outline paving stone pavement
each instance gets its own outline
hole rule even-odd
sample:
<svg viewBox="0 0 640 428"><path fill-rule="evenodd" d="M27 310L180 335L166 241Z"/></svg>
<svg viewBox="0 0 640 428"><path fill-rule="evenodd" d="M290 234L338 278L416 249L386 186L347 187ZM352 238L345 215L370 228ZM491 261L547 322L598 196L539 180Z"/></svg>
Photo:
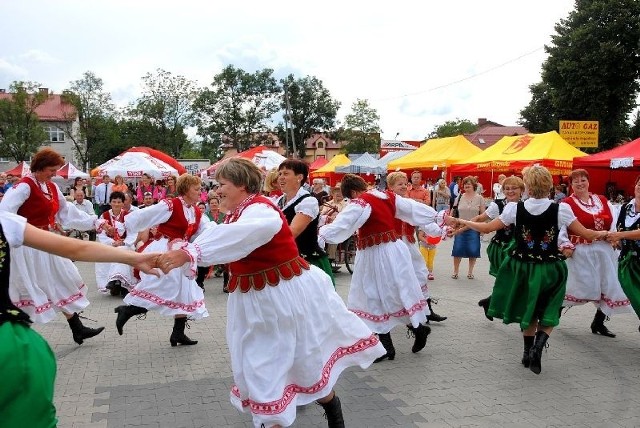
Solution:
<svg viewBox="0 0 640 428"><path fill-rule="evenodd" d="M623 427L640 426L640 336L637 317L632 314L614 316L606 325L618 336L612 339L592 334L589 328L595 309L591 306L576 307L563 314L561 324L551 335L549 348L543 356L541 375L536 375L521 366L522 341L518 326L485 319L476 302L490 293L493 282L488 273L485 242L472 281L466 278L467 261L463 259L460 279L452 280L451 240L440 244L436 258L435 281L430 282L432 295L439 300L435 311L450 318L442 323L433 323L426 349L417 354L410 353L412 340L406 338L404 328L393 329L392 336L397 352L396 359L375 364L366 370L350 369L341 376L336 388L342 402L346 423L348 427ZM98 322L84 321L89 326L106 325L105 332L79 346L72 341L71 333L62 315L49 324L35 327L49 342L56 355L58 364L55 398L60 428L176 427L252 427L250 416L236 411L228 401L232 378L225 337L226 299L220 278L211 278L206 283L206 303L211 317L191 324L187 334L200 342L196 346L171 348L169 342L173 321L150 312L144 320L130 319L122 337L117 334L113 310L122 300L96 292L93 264L77 263L89 289L90 304L84 315ZM295 427L321 427L327 425L320 406L310 405L299 408ZM345 299L351 278L344 268L337 275L337 291Z"/></svg>

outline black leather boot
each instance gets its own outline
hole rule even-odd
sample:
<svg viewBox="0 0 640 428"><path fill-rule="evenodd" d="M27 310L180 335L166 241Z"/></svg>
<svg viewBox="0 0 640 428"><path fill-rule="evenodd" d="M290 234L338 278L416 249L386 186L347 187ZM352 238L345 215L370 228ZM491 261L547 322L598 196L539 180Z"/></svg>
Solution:
<svg viewBox="0 0 640 428"><path fill-rule="evenodd" d="M123 335L123 328L126 322L132 317L136 315L145 314L147 311L147 309L131 305L122 305L115 308L113 312L117 313L116 325L119 335Z"/></svg>
<svg viewBox="0 0 640 428"><path fill-rule="evenodd" d="M521 362L525 368L529 368L530 364L530 350L534 342L535 336L523 336L524 346L523 354Z"/></svg>
<svg viewBox="0 0 640 428"><path fill-rule="evenodd" d="M535 336L534 343L530 350L529 356L530 364L529 366L530 370L536 374L540 374L541 370L541 356L546 344L549 337L546 333L542 331L538 331Z"/></svg>
<svg viewBox="0 0 640 428"><path fill-rule="evenodd" d="M600 334L607 337L615 338L617 336L609 330L607 328L604 324L605 319L607 318L605 314L599 309L598 309L591 324L591 330L593 334Z"/></svg>
<svg viewBox="0 0 640 428"><path fill-rule="evenodd" d="M485 316L488 320L493 321L493 317L488 315L488 310L490 305L491 297L490 295L488 298L482 299L478 302L478 306L482 307L484 311Z"/></svg>
<svg viewBox="0 0 640 428"><path fill-rule="evenodd" d="M430 327L422 324L418 324L420 325L416 328L411 327L410 329L413 333L415 337L414 343L412 347L412 352L416 353L423 349L426 345L427 341L427 337L431 331Z"/></svg>
<svg viewBox="0 0 640 428"><path fill-rule="evenodd" d="M329 428L344 428L345 426L341 407L341 403L337 395L336 396L334 392L334 397L330 401L326 403L317 403L322 406L325 412Z"/></svg>
<svg viewBox="0 0 640 428"><path fill-rule="evenodd" d="M390 333L380 333L378 335L379 339L386 351L386 354L383 355L374 360L374 364L375 363L379 362L385 359L394 360L395 356L395 349L391 338Z"/></svg>
<svg viewBox="0 0 640 428"><path fill-rule="evenodd" d="M101 333L104 329L104 327L100 327L96 329L90 328L83 325L77 313L74 313L71 319L67 319L73 335L73 340L79 345L81 345L85 339L93 337Z"/></svg>
<svg viewBox="0 0 640 428"><path fill-rule="evenodd" d="M448 318L445 316L441 316L435 313L432 308L432 300L430 297L427 301L430 312L430 313L427 318L429 321L440 322L445 320Z"/></svg>
<svg viewBox="0 0 640 428"><path fill-rule="evenodd" d="M196 340L192 340L186 336L184 332L187 320L186 316L179 318L174 318L174 325L172 333L170 337L170 343L173 348L179 344L184 345L194 345L199 342Z"/></svg>

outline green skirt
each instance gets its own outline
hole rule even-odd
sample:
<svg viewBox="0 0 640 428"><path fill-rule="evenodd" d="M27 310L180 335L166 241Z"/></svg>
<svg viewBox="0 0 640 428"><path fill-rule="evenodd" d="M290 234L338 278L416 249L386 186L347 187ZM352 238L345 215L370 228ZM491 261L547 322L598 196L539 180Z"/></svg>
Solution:
<svg viewBox="0 0 640 428"><path fill-rule="evenodd" d="M628 252L619 262L618 273L618 278L624 292L630 301L633 308L637 315L640 317L640 259Z"/></svg>
<svg viewBox="0 0 640 428"><path fill-rule="evenodd" d="M306 259L309 263L319 268L329 275L335 289L335 280L331 264L327 255L325 255L318 257L310 257Z"/></svg>
<svg viewBox="0 0 640 428"><path fill-rule="evenodd" d="M487 253L490 265L489 268L489 275L496 277L499 269L502 263L506 258L511 247L511 242L505 243L495 242L491 241L487 248Z"/></svg>
<svg viewBox="0 0 640 428"><path fill-rule="evenodd" d="M0 368L2 383L0 390L0 407L2 415L0 425L4 427L16 427L43 428L56 427L57 423L56 412L53 402L54 387L56 371L55 357L46 341L36 332L30 328L20 323L6 322L0 325Z"/></svg>
<svg viewBox="0 0 640 428"><path fill-rule="evenodd" d="M537 320L543 326L549 326L553 327L559 325L559 314L565 295L568 271L564 259L548 263L525 263L511 257L507 257L500 267L493 290L488 315L502 319L505 324L514 323L519 323L521 328L526 329Z"/></svg>

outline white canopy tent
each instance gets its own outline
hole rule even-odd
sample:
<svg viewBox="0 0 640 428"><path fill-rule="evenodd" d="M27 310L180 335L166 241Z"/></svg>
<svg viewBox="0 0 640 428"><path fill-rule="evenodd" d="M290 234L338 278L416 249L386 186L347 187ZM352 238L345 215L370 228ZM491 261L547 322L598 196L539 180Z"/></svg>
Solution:
<svg viewBox="0 0 640 428"><path fill-rule="evenodd" d="M350 173L359 174L363 173L376 174L382 174L386 172L386 169L380 167L377 159L370 154L366 152L348 165L336 168L335 171L337 173Z"/></svg>
<svg viewBox="0 0 640 428"><path fill-rule="evenodd" d="M124 178L139 178L145 173L149 174L156 179L161 179L170 175L177 175L177 170L166 163L146 153L140 152L126 152L114 158L97 167L97 175L100 176L107 174L112 177L116 175L120 175Z"/></svg>

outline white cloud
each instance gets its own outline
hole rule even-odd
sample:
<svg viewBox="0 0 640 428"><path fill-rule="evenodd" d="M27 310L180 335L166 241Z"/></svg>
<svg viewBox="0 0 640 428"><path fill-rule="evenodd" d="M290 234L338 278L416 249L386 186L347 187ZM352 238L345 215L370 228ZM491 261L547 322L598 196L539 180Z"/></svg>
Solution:
<svg viewBox="0 0 640 428"><path fill-rule="evenodd" d="M41 50L35 49L29 49L29 50L19 55L19 58L27 62L31 62L45 64L57 64L61 62L61 61L48 53Z"/></svg>

